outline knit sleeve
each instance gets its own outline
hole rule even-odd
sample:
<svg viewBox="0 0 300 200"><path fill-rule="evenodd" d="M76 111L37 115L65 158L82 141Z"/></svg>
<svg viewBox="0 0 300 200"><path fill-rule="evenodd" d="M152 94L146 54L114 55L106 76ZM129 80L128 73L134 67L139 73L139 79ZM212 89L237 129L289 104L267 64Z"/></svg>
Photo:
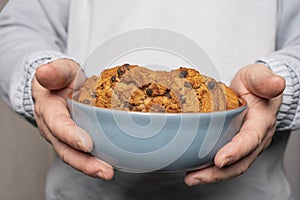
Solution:
<svg viewBox="0 0 300 200"><path fill-rule="evenodd" d="M286 87L283 93L283 102L278 113L277 120L277 126L278 130L294 130L300 128L300 28L300 1L296 0L286 0L284 1L278 1L278 25L277 32L276 51L269 56L265 58L260 59L259 62L262 62L269 66L273 71L275 73L281 76L285 79L286 83Z"/></svg>
<svg viewBox="0 0 300 200"><path fill-rule="evenodd" d="M13 109L18 113L22 115L29 121L33 123L34 121L34 104L31 91L31 86L32 80L35 74L37 67L50 62L57 59L64 58L68 58L61 53L53 51L43 51L41 52L36 52L25 58L21 66L23 66L22 73L17 73L21 75L20 77L13 77L11 81L12 81L11 89L9 95L11 101L11 105Z"/></svg>
<svg viewBox="0 0 300 200"><path fill-rule="evenodd" d="M0 91L0 96L11 108L31 121L34 121L33 116L33 103L31 95L31 81L34 76L35 70L40 65L50 61L51 59L63 57L66 51L67 31L69 8L69 0L63 0L51 1L45 0L9 0L6 6L0 14Z"/></svg>
<svg viewBox="0 0 300 200"><path fill-rule="evenodd" d="M277 123L276 121L277 130L281 131L286 130L294 130L300 128L299 119L300 121L300 100L299 96L300 92L299 77L299 71L297 74L297 71L287 64L283 62L277 60L271 59L263 59L259 61L271 68L274 73L280 75L285 79L286 83L286 87L283 93L283 101L277 115Z"/></svg>

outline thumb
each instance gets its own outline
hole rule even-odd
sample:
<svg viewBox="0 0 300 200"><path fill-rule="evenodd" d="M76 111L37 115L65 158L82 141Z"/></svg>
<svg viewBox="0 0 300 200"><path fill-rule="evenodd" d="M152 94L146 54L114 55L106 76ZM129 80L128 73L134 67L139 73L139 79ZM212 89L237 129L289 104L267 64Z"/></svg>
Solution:
<svg viewBox="0 0 300 200"><path fill-rule="evenodd" d="M75 79L79 71L81 71L78 64L75 62L69 59L59 59L49 63L41 66L37 68L36 73L35 75L38 82L44 87L50 90L58 90L66 87L72 83Z"/></svg>
<svg viewBox="0 0 300 200"><path fill-rule="evenodd" d="M265 65L261 64L253 64L255 65L250 65L246 67L242 71L241 76L240 78L247 90L256 95L260 97L269 99L272 98L276 97L281 94L285 88L285 79L282 77L275 74L268 68Z"/></svg>

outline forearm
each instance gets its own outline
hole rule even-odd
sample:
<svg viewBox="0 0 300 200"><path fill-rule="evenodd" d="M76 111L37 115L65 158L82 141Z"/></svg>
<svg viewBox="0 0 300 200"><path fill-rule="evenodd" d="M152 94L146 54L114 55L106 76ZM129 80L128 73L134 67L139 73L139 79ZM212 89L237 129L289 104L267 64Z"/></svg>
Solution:
<svg viewBox="0 0 300 200"><path fill-rule="evenodd" d="M67 35L67 19L68 15L66 3L48 1L51 3L35 0L10 0L0 15L0 46L0 75L1 79L0 88L1 96L14 110L28 118L32 118L33 114L31 92L31 81L35 72L35 68L55 57L60 57L65 50L65 43ZM44 6L50 6L51 13L45 13Z"/></svg>

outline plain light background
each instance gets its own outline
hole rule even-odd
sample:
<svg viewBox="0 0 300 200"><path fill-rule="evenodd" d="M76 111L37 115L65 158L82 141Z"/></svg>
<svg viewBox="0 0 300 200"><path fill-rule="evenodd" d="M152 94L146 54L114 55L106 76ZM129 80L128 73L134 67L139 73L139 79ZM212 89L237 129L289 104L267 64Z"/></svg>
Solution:
<svg viewBox="0 0 300 200"><path fill-rule="evenodd" d="M53 159L53 152L51 147L39 134L38 130L8 108L1 99L0 101L0 200L41 200L45 199L44 194L45 180L47 172ZM290 138L288 147L286 151L284 163L294 194L295 200L300 199L300 158L299 154L300 146L300 132L292 133ZM7 1L8 0L0 0L0 11Z"/></svg>

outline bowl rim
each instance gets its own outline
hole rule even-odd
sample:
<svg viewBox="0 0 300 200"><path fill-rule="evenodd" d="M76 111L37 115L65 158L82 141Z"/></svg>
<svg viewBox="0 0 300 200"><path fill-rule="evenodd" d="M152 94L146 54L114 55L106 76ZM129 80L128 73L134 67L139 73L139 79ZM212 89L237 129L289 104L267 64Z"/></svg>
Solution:
<svg viewBox="0 0 300 200"><path fill-rule="evenodd" d="M171 116L179 116L186 115L184 116L194 115L192 116L201 115L209 115L207 116L214 114L222 114L238 113L243 111L247 109L248 108L248 104L246 100L241 97L239 97L239 103L240 103L239 107L238 107L234 109L230 109L221 111L207 112L182 112L178 113L156 112L148 112L130 111L107 108L104 108L90 105L79 102L72 98L74 92L70 92L67 97L67 102L71 103L72 105L74 104L78 107L93 109L96 111L115 112L126 113L134 115L149 116L158 116L162 115Z"/></svg>

